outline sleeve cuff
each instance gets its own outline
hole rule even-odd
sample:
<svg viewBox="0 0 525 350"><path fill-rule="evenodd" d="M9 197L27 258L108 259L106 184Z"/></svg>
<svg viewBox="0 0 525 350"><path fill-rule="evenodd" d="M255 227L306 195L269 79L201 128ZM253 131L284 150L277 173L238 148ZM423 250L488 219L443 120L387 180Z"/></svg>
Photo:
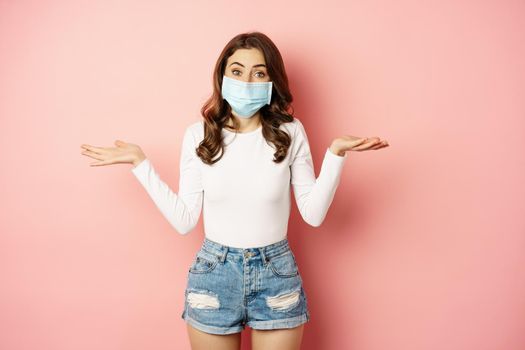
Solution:
<svg viewBox="0 0 525 350"><path fill-rule="evenodd" d="M327 172L336 176L341 173L343 167L348 156L346 152L344 156L337 155L331 152L329 148L327 148L325 154L321 168L321 172Z"/></svg>
<svg viewBox="0 0 525 350"><path fill-rule="evenodd" d="M332 152L329 147L327 147L325 155L325 157L330 159L331 161L335 162L339 162L341 163L345 161L348 156L348 154L346 151L344 156L340 156Z"/></svg>
<svg viewBox="0 0 525 350"><path fill-rule="evenodd" d="M147 172L148 168L150 167L150 163L148 158L145 158L145 159L135 166L131 168L132 173L133 173L137 176L138 176Z"/></svg>

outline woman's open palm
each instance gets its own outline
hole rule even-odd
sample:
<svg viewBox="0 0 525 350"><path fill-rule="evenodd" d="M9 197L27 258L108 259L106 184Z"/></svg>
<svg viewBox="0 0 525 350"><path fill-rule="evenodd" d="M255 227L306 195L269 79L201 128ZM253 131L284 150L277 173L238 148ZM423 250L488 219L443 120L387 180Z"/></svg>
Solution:
<svg viewBox="0 0 525 350"><path fill-rule="evenodd" d="M83 149L82 154L95 159L99 161L90 164L90 166L97 166L121 163L131 163L136 165L142 160L146 158L142 150L138 145L124 142L125 141L117 140L115 142L116 147L97 147L86 144L82 144L81 147Z"/></svg>
<svg viewBox="0 0 525 350"><path fill-rule="evenodd" d="M338 153L343 153L347 151L354 151L375 150L390 146L386 140L382 140L378 137L364 138L357 137L349 135L344 135L333 140L331 147Z"/></svg>

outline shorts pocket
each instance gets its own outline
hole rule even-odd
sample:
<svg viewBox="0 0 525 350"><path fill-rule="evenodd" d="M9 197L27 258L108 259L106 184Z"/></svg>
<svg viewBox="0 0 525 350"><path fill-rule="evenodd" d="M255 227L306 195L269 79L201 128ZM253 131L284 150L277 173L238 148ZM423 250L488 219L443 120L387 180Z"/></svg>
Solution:
<svg viewBox="0 0 525 350"><path fill-rule="evenodd" d="M191 273L204 274L212 272L216 267L219 260L219 257L213 254L201 249L196 255L189 269L190 274Z"/></svg>
<svg viewBox="0 0 525 350"><path fill-rule="evenodd" d="M269 265L271 270L273 274L279 277L292 277L298 275L298 267L296 263L295 259L291 251L289 249L286 253L273 257L269 258Z"/></svg>

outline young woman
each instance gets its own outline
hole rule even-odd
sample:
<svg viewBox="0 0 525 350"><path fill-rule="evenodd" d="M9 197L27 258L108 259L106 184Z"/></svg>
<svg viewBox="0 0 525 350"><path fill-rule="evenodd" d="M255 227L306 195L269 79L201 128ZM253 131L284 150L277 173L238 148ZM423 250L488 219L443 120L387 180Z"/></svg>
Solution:
<svg viewBox="0 0 525 350"><path fill-rule="evenodd" d="M205 235L203 243L189 267L184 309L181 316L186 322L192 349L240 349L241 330L247 325L252 329L252 349L266 349L279 345L279 349L299 349L305 324L310 318L302 278L287 239L287 229L290 210L290 185L302 218L309 224L317 227L323 222L338 186L347 151L377 150L389 144L376 137L364 138L345 135L335 138L326 150L319 176L315 177L311 153L304 126L293 114L292 99L282 58L275 44L265 35L258 31L236 35L224 48L216 63L213 78L213 94L201 109L203 119L188 126L184 132L181 149L179 191L175 193L162 181L149 160L138 145L117 140L116 147L105 148L83 145L83 154L99 161L91 164L96 166L120 163L133 163L132 171L164 216L180 234L187 234L196 226L202 210Z"/></svg>

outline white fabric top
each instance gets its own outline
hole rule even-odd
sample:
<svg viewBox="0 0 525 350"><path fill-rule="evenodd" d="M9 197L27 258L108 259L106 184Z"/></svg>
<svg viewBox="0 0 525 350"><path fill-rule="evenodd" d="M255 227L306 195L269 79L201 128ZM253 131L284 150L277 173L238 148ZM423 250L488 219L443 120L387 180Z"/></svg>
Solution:
<svg viewBox="0 0 525 350"><path fill-rule="evenodd" d="M228 246L242 248L261 247L286 239L290 208L290 184L292 184L295 199L302 218L310 225L317 227L323 222L336 191L347 154L340 156L333 153L327 147L319 175L316 180L308 139L303 124L295 116L293 122L281 124L280 128L288 133L293 138L286 157L281 163L273 163L273 144L267 143L262 134L262 126L250 132L237 133L222 128L225 146L223 158L213 165L205 164L196 154L195 150L204 136L204 120L189 125L183 134L180 162L180 173L178 194L171 190L159 176L147 157L131 170L163 215L179 234L187 234L196 226L202 209L205 238Z"/></svg>

